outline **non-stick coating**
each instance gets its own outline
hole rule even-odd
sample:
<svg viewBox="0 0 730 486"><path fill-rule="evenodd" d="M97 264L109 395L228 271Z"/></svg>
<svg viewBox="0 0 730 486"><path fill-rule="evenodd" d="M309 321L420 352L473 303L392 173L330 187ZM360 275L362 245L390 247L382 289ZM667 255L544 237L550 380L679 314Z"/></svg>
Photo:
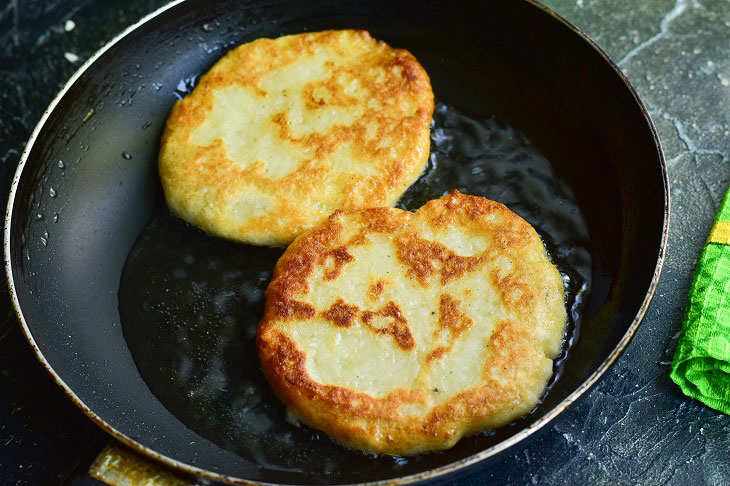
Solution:
<svg viewBox="0 0 730 486"><path fill-rule="evenodd" d="M586 308L581 338L569 357L564 374L537 413L522 424L525 428L567 403L560 403L580 388L604 362L612 360L654 285L666 229L666 172L652 125L630 88L598 51L554 16L531 3L511 0L484 2L364 1L190 1L174 6L137 28L105 52L66 92L34 141L17 185L11 219L9 251L12 283L26 324L46 361L86 408L118 432L155 452L197 468L235 478L305 484L325 479L314 473L278 471L275 465L256 465L219 447L184 427L152 394L140 376L122 335L117 300L121 271L132 244L149 219L160 192L156 169L158 142L166 116L179 95L231 46L258 38L330 28L363 28L394 46L410 49L427 69L438 99L476 117L494 115L524 131L541 149L574 192L588 224L596 262L593 271L594 288ZM447 453L424 456L417 462L419 472L458 462L494 445L494 438L485 437L467 441ZM373 460L371 468L340 480L357 481L395 478L403 474L389 462ZM510 430L498 437L506 439L520 430Z"/></svg>

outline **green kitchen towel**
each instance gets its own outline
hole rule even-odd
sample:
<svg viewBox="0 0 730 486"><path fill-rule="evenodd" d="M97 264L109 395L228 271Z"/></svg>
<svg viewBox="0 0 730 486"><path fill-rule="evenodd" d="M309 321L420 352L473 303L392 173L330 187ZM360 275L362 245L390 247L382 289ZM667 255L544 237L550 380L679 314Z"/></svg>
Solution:
<svg viewBox="0 0 730 486"><path fill-rule="evenodd" d="M690 291L685 318L672 365L671 377L684 393L726 414L730 414L730 191L728 191L722 203L709 237L698 261Z"/></svg>

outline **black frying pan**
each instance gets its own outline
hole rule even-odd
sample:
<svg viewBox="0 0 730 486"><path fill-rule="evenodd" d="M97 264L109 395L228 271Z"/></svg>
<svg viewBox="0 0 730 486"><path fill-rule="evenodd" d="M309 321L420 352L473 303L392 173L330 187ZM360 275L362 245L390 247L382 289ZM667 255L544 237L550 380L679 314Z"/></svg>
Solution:
<svg viewBox="0 0 730 486"><path fill-rule="evenodd" d="M233 482L344 483L368 481L434 479L491 458L546 424L592 385L623 350L636 329L654 291L664 255L668 224L668 183L661 148L646 111L619 70L583 35L547 10L527 1L460 2L390 1L189 1L165 6L102 49L70 81L49 108L30 139L12 186L6 223L5 254L10 290L22 324L39 358L72 399L98 424L131 447L187 472ZM394 46L410 49L429 72L438 101L475 120L490 120L530 146L548 162L558 195L575 204L588 234L544 223L558 210L550 196L535 199L531 177L514 181L508 171L502 175L514 190L501 193L495 178L454 177L445 183L505 201L537 226L553 255L570 255L570 241L582 246L590 257L583 271L564 257L563 273L590 284L589 294L568 286L573 310L569 348L543 401L532 414L500 430L465 439L448 451L408 459L369 456L347 450L313 431L286 423L282 408L262 383L251 341L260 305L260 291L280 250L248 247L214 239L172 218L161 203L156 164L159 137L172 104L230 47L253 39L329 28L363 28ZM189 386L202 365L218 371L200 376L221 392L214 396ZM405 207L415 208L429 195L423 184L406 198ZM480 134L465 127L459 139ZM453 156L449 164L473 163ZM288 446L273 448L266 437Z"/></svg>

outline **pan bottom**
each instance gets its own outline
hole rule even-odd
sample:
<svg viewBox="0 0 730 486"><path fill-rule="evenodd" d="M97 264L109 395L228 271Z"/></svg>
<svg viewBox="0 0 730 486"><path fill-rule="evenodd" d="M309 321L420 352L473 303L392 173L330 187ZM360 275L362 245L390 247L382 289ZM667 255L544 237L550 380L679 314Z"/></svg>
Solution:
<svg viewBox="0 0 730 486"><path fill-rule="evenodd" d="M373 456L345 448L314 429L288 420L285 408L272 393L259 368L255 344L256 327L263 308L263 293L282 249L243 245L215 238L173 217L160 199L151 221L139 236L126 261L119 288L119 309L125 337L143 379L163 405L193 431L264 469L310 474L324 482L337 482L340 477L352 478L362 471L362 481L369 480L367 471L373 467ZM440 102L435 108L430 159L425 173L403 196L397 206L411 210L454 189L500 201L534 225L563 276L570 321L562 354L556 363L551 387L559 377L567 354L577 338L581 319L582 305L591 287L592 254L586 224L570 188L553 170L551 164L529 140L517 130L492 118L476 120ZM455 447L481 449L493 445L520 428L524 418L506 427L463 440ZM393 477L418 471L425 456L406 458L385 456L378 458L379 469L388 469ZM450 455L449 450L428 455Z"/></svg>

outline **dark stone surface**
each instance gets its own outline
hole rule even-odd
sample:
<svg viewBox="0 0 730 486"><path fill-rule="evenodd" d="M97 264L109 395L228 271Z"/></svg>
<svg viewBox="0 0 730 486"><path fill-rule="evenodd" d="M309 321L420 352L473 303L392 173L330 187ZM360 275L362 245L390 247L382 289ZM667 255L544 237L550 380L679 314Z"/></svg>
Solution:
<svg viewBox="0 0 730 486"><path fill-rule="evenodd" d="M586 483L617 484L730 484L730 418L683 396L667 375L681 321L693 267L730 178L730 6L727 0L656 0L641 3L624 0L549 0L545 3L589 34L620 65L644 100L657 126L667 157L672 188L672 214L669 249L658 291L639 330L621 358L591 391L527 445L515 448L501 459L452 484L475 485L487 482L523 484L565 484ZM50 100L81 63L114 35L165 1L62 1L9 0L0 6L0 199L4 200L25 142ZM103 435L60 392L38 364L21 336L4 291L0 311L0 481L4 484L53 484L76 468Z"/></svg>

